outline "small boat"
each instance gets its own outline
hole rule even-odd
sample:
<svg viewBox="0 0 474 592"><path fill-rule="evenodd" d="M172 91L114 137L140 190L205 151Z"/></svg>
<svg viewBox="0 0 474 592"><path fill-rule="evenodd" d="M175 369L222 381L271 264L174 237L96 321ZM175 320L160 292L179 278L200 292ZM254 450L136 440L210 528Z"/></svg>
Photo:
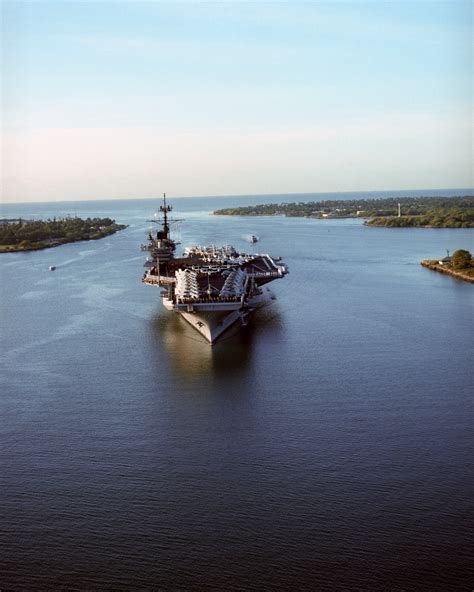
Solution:
<svg viewBox="0 0 474 592"><path fill-rule="evenodd" d="M250 243L254 243L258 242L258 237L255 235L250 235L249 237L249 241Z"/></svg>
<svg viewBox="0 0 474 592"><path fill-rule="evenodd" d="M50 271L52 271L56 270L56 266L52 265L50 265L49 268Z"/></svg>

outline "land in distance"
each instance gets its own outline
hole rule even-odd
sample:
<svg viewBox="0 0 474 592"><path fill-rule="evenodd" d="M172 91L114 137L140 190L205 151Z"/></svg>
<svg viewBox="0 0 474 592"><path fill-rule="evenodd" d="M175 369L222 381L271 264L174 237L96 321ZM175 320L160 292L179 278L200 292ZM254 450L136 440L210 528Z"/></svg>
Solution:
<svg viewBox="0 0 474 592"><path fill-rule="evenodd" d="M219 209L214 211L214 215L238 215L243 216L282 215L292 217L302 217L323 219L330 218L366 218L365 224L369 226L404 227L466 228L474 228L474 196L460 196L458 197L415 197L345 200L329 200L306 202L296 202L276 204L272 203L241 207ZM402 214L398 216L398 205Z"/></svg>
<svg viewBox="0 0 474 592"><path fill-rule="evenodd" d="M119 224L109 218L91 218L83 219L76 217L42 220L6 219L0 220L0 253L37 250L55 247L60 245L78 241L99 239L112 234L127 227L127 225Z"/></svg>

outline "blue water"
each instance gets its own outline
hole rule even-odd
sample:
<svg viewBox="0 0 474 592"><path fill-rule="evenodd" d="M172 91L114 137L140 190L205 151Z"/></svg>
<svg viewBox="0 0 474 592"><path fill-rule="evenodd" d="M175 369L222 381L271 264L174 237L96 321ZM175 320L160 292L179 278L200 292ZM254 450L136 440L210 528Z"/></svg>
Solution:
<svg viewBox="0 0 474 592"><path fill-rule="evenodd" d="M160 306L159 290L141 284L144 255L139 249L157 204L149 200L9 205L1 210L6 216L111 216L130 228L102 240L72 244L44 251L1 255L0 478L1 482L0 589L5 590L279 590L471 591L474 575L470 562L472 501L471 471L474 286L420 267L419 261L462 248L474 251L471 229L392 229L364 227L360 220L317 220L277 217L213 217L213 208L262 202L301 200L300 196L173 199L176 217L185 218L176 236L183 244L219 242L284 257L291 275L271 284L279 300L211 348L189 325ZM261 237L255 246L244 242L249 233Z"/></svg>

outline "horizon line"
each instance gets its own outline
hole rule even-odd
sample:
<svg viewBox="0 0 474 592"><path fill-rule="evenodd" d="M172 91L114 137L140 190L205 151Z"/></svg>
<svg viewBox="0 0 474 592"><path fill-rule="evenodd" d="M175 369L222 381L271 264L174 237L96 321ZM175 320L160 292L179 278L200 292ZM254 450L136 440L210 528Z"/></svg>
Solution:
<svg viewBox="0 0 474 592"><path fill-rule="evenodd" d="M473 195L459 195L459 197L470 196L474 196L474 186L470 188L462 187L461 188L455 187L452 188L444 187L442 188L400 189L366 190L350 191L333 191L281 193L262 193L214 195L186 195L167 197L169 199L210 199L229 198L279 196L291 195L298 196L335 194L358 193L385 193L418 191L459 191L472 193ZM75 199L31 201L1 202L0 206L7 205L37 204L48 203L53 204L83 202L88 203L92 202L117 201L141 201L161 199L161 195L150 197L103 198L81 199ZM427 195L421 197L440 197Z"/></svg>

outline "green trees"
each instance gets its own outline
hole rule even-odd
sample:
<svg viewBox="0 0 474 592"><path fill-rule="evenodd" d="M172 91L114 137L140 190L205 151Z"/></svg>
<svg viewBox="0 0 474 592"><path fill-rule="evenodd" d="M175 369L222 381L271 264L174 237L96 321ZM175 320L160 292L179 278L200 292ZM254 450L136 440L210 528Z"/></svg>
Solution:
<svg viewBox="0 0 474 592"><path fill-rule="evenodd" d="M470 268L472 264L472 257L470 252L464 249L459 249L453 253L452 258L452 267L455 269L463 269Z"/></svg>
<svg viewBox="0 0 474 592"><path fill-rule="evenodd" d="M29 221L21 220L0 224L0 251L23 250L39 249L82 240L99 239L126 227L109 218L88 218L84 220L77 217L67 217L62 219L34 220Z"/></svg>
<svg viewBox="0 0 474 592"><path fill-rule="evenodd" d="M223 215L259 216L264 215L284 215L290 217L332 218L353 217L360 217L360 211L367 217L373 218L365 224L376 226L396 227L429 226L437 228L474 228L474 196L469 196L448 198L444 197L413 197L335 200L327 200L315 202L272 203L241 207L234 207L217 210L213 214ZM398 217L398 203L401 204L402 216Z"/></svg>

